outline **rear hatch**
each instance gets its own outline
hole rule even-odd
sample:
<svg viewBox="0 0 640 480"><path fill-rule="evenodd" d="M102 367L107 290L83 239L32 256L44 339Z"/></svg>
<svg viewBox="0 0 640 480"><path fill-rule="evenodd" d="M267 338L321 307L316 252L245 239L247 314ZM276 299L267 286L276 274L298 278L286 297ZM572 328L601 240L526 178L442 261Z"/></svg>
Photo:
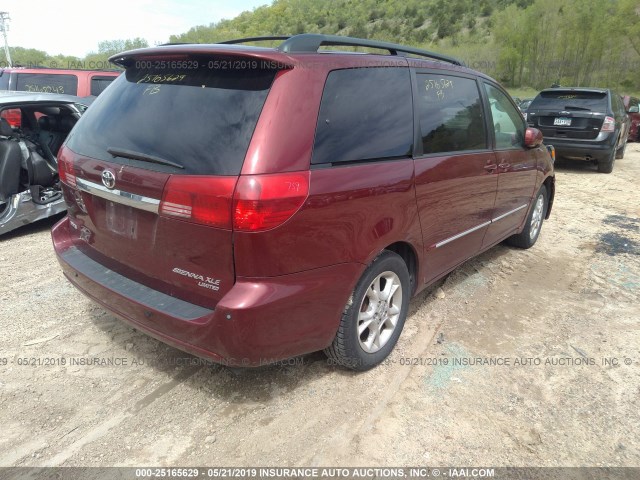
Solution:
<svg viewBox="0 0 640 480"><path fill-rule="evenodd" d="M532 102L527 111L527 120L530 126L540 129L545 137L566 138L584 140L596 139L601 129L608 110L607 91L586 91L554 89L542 91Z"/></svg>
<svg viewBox="0 0 640 480"><path fill-rule="evenodd" d="M60 169L72 227L78 233L78 243L85 254L133 280L173 296L210 308L231 288L235 280L232 238L232 198L251 138L277 71L250 67L234 58L178 55L133 57L125 61L126 71L89 108L70 136L60 156Z"/></svg>

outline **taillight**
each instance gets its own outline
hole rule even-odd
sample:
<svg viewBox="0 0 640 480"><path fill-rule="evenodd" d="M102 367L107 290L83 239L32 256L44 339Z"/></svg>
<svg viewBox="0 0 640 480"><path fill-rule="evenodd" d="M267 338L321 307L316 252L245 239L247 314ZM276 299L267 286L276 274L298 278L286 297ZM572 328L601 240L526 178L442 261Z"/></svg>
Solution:
<svg viewBox="0 0 640 480"><path fill-rule="evenodd" d="M76 188L76 177L72 157L67 151L67 149L63 146L60 150L57 160L58 164L58 170L60 181L72 187Z"/></svg>
<svg viewBox="0 0 640 480"><path fill-rule="evenodd" d="M603 123L601 130L601 132L614 132L615 130L615 121L614 117L606 116Z"/></svg>
<svg viewBox="0 0 640 480"><path fill-rule="evenodd" d="M217 177L172 175L165 185L159 211L161 215L178 218L200 224L226 229L232 229L231 213L232 197L237 177Z"/></svg>
<svg viewBox="0 0 640 480"><path fill-rule="evenodd" d="M240 176L234 196L234 230L254 232L271 229L282 224L295 214L305 201L309 192L309 172Z"/></svg>
<svg viewBox="0 0 640 480"><path fill-rule="evenodd" d="M295 173L256 175L251 175L236 177L216 177L175 175L170 177L165 186L159 209L160 214L166 216L220 228L251 232L267 230L281 225L297 212L306 199L309 191L309 172Z"/></svg>

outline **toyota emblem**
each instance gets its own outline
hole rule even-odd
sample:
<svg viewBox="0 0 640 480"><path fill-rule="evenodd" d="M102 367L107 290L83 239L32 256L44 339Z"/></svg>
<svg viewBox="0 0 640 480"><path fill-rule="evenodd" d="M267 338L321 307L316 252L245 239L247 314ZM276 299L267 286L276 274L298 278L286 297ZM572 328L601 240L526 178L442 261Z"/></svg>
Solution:
<svg viewBox="0 0 640 480"><path fill-rule="evenodd" d="M101 178L102 178L102 182L107 188L112 189L115 187L115 175L112 171L106 170L105 169L102 173Z"/></svg>

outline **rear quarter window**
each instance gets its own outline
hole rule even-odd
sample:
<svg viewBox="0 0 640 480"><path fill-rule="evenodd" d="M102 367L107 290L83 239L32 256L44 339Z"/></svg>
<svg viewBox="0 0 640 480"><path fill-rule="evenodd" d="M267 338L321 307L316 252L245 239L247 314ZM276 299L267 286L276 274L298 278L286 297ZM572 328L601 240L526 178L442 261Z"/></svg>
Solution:
<svg viewBox="0 0 640 480"><path fill-rule="evenodd" d="M410 156L412 152L413 138L413 113L410 74L408 68L359 68L332 71L328 76L323 93L319 114L312 160L312 164L331 164L364 160L385 159Z"/></svg>
<svg viewBox="0 0 640 480"><path fill-rule="evenodd" d="M18 73L16 83L16 90L23 91L43 93L51 93L76 95L78 87L78 79L76 75L60 74Z"/></svg>
<svg viewBox="0 0 640 480"><path fill-rule="evenodd" d="M116 77L110 76L92 76L90 83L90 95L94 96L98 96L114 81Z"/></svg>

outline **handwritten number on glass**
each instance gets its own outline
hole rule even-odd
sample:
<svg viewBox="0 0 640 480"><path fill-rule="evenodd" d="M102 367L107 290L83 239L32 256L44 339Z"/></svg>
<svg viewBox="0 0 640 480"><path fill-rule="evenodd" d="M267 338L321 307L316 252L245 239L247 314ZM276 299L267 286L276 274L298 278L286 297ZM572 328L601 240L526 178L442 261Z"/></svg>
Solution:
<svg viewBox="0 0 640 480"><path fill-rule="evenodd" d="M453 88L454 84L453 80L441 78L442 79L429 79L424 81L425 89L428 93L430 97L435 98L439 100L444 100L446 96L446 91Z"/></svg>

